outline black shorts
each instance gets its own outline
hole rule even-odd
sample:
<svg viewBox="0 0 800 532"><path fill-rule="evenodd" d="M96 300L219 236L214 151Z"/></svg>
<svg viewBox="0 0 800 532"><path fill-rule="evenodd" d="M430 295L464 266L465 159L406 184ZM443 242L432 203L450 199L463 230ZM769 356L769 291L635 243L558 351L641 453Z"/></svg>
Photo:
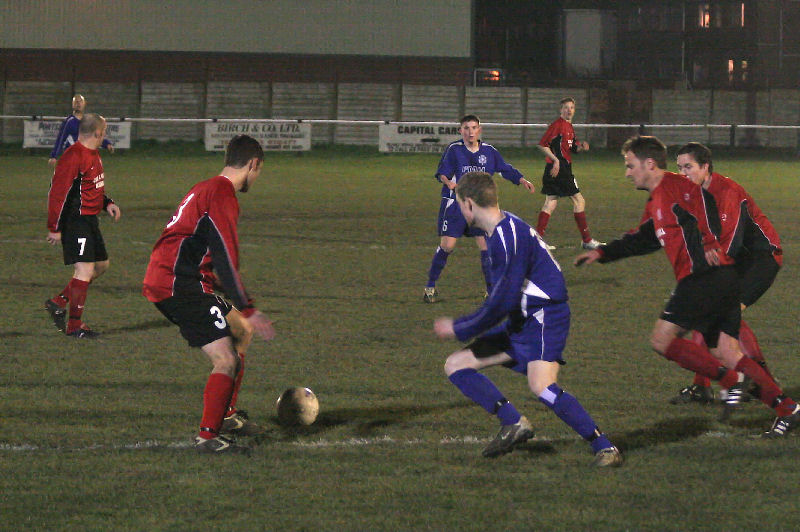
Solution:
<svg viewBox="0 0 800 532"><path fill-rule="evenodd" d="M738 339L741 317L737 271L731 266L713 268L705 272L690 275L682 279L675 288L660 318L688 330L696 330L702 334L708 347L713 348L717 346L720 331Z"/></svg>
<svg viewBox="0 0 800 532"><path fill-rule="evenodd" d="M571 165L565 163L560 165L559 174L555 177L551 177L550 172L553 166L552 164L547 164L543 173L542 182L541 193L549 196L568 197L572 196L580 192L577 182L572 172Z"/></svg>
<svg viewBox="0 0 800 532"><path fill-rule="evenodd" d="M69 214L65 219L62 227L61 236L64 264L69 265L79 262L98 262L107 260L108 256L102 235L100 231L98 217L94 215Z"/></svg>
<svg viewBox="0 0 800 532"><path fill-rule="evenodd" d="M227 336L232 336L229 325L225 317L232 309L232 305L217 295L201 293L189 296L173 296L154 304L164 316L173 323L179 326L181 334L191 347L200 347Z"/></svg>
<svg viewBox="0 0 800 532"><path fill-rule="evenodd" d="M738 257L735 267L739 275L740 297L740 302L748 307L755 303L767 290L774 282L780 267L770 251L758 252L760 253L749 254L743 257Z"/></svg>

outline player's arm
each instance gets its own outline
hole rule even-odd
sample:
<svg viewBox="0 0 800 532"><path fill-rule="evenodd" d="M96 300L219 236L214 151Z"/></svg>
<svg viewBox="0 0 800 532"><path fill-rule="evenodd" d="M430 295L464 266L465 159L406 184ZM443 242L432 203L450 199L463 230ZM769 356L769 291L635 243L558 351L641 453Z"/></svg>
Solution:
<svg viewBox="0 0 800 532"><path fill-rule="evenodd" d="M266 340L272 339L275 334L271 321L254 307L253 301L246 292L239 273L237 224L238 210L233 190L224 192L216 201L212 202L208 212L211 223L209 229L208 240L214 272L226 295L254 329L254 332Z"/></svg>
<svg viewBox="0 0 800 532"><path fill-rule="evenodd" d="M684 200L685 207L694 217L697 221L698 230L700 231L706 260L709 264L715 266L720 264L720 255L722 252L721 244L711 229L709 222L709 215L706 206L706 197L702 192L702 186L692 184L697 190L689 196L689 201Z"/></svg>
<svg viewBox="0 0 800 532"><path fill-rule="evenodd" d="M48 212L47 225L48 229L51 234L60 233L61 229L60 225L62 212L63 212L69 192L75 179L79 173L79 161L74 157L62 157L57 164L53 176L50 189L48 195ZM50 234L47 241L51 240Z"/></svg>
<svg viewBox="0 0 800 532"><path fill-rule="evenodd" d="M481 307L474 313L455 319L453 323L454 335L461 341L465 341L484 332L504 319L518 302L525 274L525 265L516 249L509 248L509 253L495 254L493 258L492 277L496 281L491 291ZM506 243L513 247L513 242Z"/></svg>
<svg viewBox="0 0 800 532"><path fill-rule="evenodd" d="M552 161L552 167L550 173L551 177L556 177L560 170L560 162L558 158L552 151L549 145L544 145L540 144L536 147L544 154L546 158L546 162Z"/></svg>
<svg viewBox="0 0 800 532"><path fill-rule="evenodd" d="M534 192L535 188L531 182L524 178L523 174L509 163L506 162L497 150L494 151L495 161L495 171L499 173L503 178L517 185L522 186L530 192Z"/></svg>
<svg viewBox="0 0 800 532"><path fill-rule="evenodd" d="M104 195L103 209L111 216L114 221L118 221L121 216L121 211L117 204L108 196Z"/></svg>
<svg viewBox="0 0 800 532"><path fill-rule="evenodd" d="M115 153L114 152L115 149L113 144L109 139L105 138L104 139L102 143L102 147L106 149L111 153Z"/></svg>
<svg viewBox="0 0 800 532"><path fill-rule="evenodd" d="M451 144L442 155L436 172L435 177L440 183L452 190L456 187L456 182L452 178L455 174L457 163L454 150Z"/></svg>
<svg viewBox="0 0 800 532"><path fill-rule="evenodd" d="M620 238L601 246L597 249L580 254L574 261L575 267L596 262L605 263L610 262L628 257L648 254L660 250L661 245L655 233L653 218L646 212L638 227L626 233Z"/></svg>
<svg viewBox="0 0 800 532"><path fill-rule="evenodd" d="M62 148L66 140L66 137L68 133L67 126L69 120L68 116L62 123L59 130L56 140L50 154L49 164L55 165L57 158L61 154Z"/></svg>

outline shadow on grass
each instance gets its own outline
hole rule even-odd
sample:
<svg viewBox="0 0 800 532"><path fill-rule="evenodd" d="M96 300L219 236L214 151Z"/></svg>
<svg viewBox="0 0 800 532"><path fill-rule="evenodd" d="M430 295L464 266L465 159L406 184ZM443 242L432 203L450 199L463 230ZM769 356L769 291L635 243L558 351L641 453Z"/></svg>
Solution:
<svg viewBox="0 0 800 532"><path fill-rule="evenodd" d="M5 332L0 332L0 339L6 339L23 337L32 336L36 335L33 333L28 333L17 331L9 331Z"/></svg>
<svg viewBox="0 0 800 532"><path fill-rule="evenodd" d="M452 403L423 405L417 404L402 404L371 407L336 409L322 412L312 426L301 426L281 427L275 415L270 419L283 433L288 438L322 434L336 427L352 424L354 436L359 437L366 437L373 436L375 432L397 423L401 423L432 412L440 412L452 409L469 408L474 405L464 402L450 402Z"/></svg>
<svg viewBox="0 0 800 532"><path fill-rule="evenodd" d="M104 332L109 333L116 333L133 332L172 327L171 323L165 319L156 319L120 327L104 329Z"/></svg>

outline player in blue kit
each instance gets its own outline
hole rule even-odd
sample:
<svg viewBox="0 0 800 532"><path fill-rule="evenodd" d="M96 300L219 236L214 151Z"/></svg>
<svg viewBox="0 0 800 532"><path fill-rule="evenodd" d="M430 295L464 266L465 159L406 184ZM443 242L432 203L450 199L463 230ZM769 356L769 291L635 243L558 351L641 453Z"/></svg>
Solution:
<svg viewBox="0 0 800 532"><path fill-rule="evenodd" d="M51 166L55 166L57 160L63 152L78 140L79 132L79 125L84 113L86 102L85 98L80 94L75 94L72 100L72 114L65 118L61 125L48 162ZM114 145L107 139L103 139L102 147L108 149L109 153L114 153Z"/></svg>
<svg viewBox="0 0 800 532"><path fill-rule="evenodd" d="M482 306L474 312L456 319L442 317L434 322L434 331L441 339L456 338L463 342L475 338L469 345L451 354L445 362L445 372L450 380L463 394L500 420L502 426L498 434L483 451L484 457L496 457L511 451L517 445L533 437L531 424L480 370L500 364L528 376L529 387L541 401L590 444L595 454L594 466L604 467L621 465L623 460L619 451L600 430L576 398L560 388L556 382L559 366L565 363L562 356L569 330L570 318L567 289L560 267L533 228L513 214L500 210L497 199L497 188L491 176L484 172L469 172L462 176L456 189L456 199L469 226L485 231L487 238L492 289Z"/></svg>
<svg viewBox="0 0 800 532"><path fill-rule="evenodd" d="M440 243L434 255L428 274L428 281L424 291L424 302L433 303L437 301L438 295L435 285L450 256L456 245L457 239L463 236L474 237L477 245L481 252L481 263L488 293L491 289L489 274L488 254L482 230L469 228L456 203L455 188L461 177L467 172L482 171L490 174L499 173L504 178L517 185L523 185L529 192L534 193L534 185L525 179L521 173L505 161L494 147L479 140L482 130L479 118L474 115L466 115L460 121L461 140L451 143L443 153L435 176L443 185L441 193L442 198L438 218L438 228Z"/></svg>

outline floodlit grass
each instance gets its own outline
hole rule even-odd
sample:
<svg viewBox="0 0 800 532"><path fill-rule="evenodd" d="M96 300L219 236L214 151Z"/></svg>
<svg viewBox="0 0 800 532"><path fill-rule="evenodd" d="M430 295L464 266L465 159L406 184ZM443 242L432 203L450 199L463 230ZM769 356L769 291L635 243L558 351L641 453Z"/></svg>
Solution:
<svg viewBox="0 0 800 532"><path fill-rule="evenodd" d="M122 221L100 220L111 257L111 270L91 287L84 316L104 336L96 342L67 339L56 332L41 304L65 285L71 272L61 264L61 251L45 244L46 197L51 173L42 154L31 156L5 146L0 152L0 231L4 316L0 331L0 487L1 529L130 529L447 530L792 529L800 520L796 506L798 436L775 442L752 437L769 428L773 414L761 404L748 404L729 425L717 423L718 407L670 406L666 400L691 379L688 374L649 351L647 336L675 282L663 253L578 270L571 265L580 243L568 199L560 203L547 234L567 278L574 318L560 383L580 400L625 454L627 464L617 471L592 471L590 448L530 394L521 376L498 368L488 373L534 424L538 438L510 455L491 461L479 457L484 443L497 429L496 422L461 396L442 374L443 360L458 344L436 341L431 331L434 316L462 314L481 303L483 290L475 244L462 240L440 281L441 304L422 304L422 289L437 240L435 229L439 187L432 177L438 158L430 155L384 156L370 149L323 148L307 154L268 154L259 183L240 199L243 277L258 306L274 319L279 336L269 344L256 340L250 350L240 404L271 429L268 438L255 444L251 458L197 456L189 446L200 417L203 387L210 366L139 293L151 247L188 187L222 168L222 155L205 153L198 144L142 145L130 152L104 156L108 192L123 209ZM746 314L776 375L789 393L800 397L800 371L797 360L800 231L797 227L800 164L791 153L719 152L714 169L737 179L749 190L782 234L786 263L773 289ZM621 156L612 151L577 155L575 170L587 201L588 220L595 238L609 240L637 224L646 198L624 178ZM321 400L319 421L302 432L286 432L276 425L274 402L283 388L309 385ZM500 180L501 206L534 223L543 199ZM504 155L539 187L542 160L534 150L504 150Z"/></svg>

